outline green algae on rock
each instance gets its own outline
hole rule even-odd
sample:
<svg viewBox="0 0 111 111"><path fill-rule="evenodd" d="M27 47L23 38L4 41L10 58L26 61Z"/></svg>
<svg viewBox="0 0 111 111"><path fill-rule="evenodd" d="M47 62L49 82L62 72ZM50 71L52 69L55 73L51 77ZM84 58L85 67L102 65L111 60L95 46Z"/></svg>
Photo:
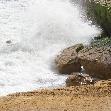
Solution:
<svg viewBox="0 0 111 111"><path fill-rule="evenodd" d="M111 0L90 0L92 1L87 0L87 14L88 18L89 18L94 21L99 25L100 25L103 30L103 32L106 34L104 35L111 36Z"/></svg>
<svg viewBox="0 0 111 111"><path fill-rule="evenodd" d="M98 38L100 37L93 39L90 44L91 47L98 47L107 46L111 46L111 38L107 37L101 38L102 37Z"/></svg>

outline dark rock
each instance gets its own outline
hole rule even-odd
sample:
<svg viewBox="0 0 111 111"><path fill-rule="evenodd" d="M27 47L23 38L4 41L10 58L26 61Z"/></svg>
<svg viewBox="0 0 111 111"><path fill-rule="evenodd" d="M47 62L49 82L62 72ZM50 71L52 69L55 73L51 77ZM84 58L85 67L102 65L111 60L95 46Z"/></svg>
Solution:
<svg viewBox="0 0 111 111"><path fill-rule="evenodd" d="M58 55L55 61L57 65L57 67L60 73L69 73L76 72L80 72L81 68L81 66L78 60L78 52L84 48L85 47L81 44L77 44L77 45L67 48L64 50L63 51L60 55Z"/></svg>
<svg viewBox="0 0 111 111"><path fill-rule="evenodd" d="M79 60L81 64L84 68L86 72L87 73L94 77L96 77L102 79L107 79L111 78L111 48L109 47L98 47L100 48L95 47L93 48L85 48L81 51L80 51L78 55L79 59Z"/></svg>
<svg viewBox="0 0 111 111"><path fill-rule="evenodd" d="M7 44L11 44L13 42L11 40L7 40L6 42Z"/></svg>
<svg viewBox="0 0 111 111"><path fill-rule="evenodd" d="M90 76L87 74L73 73L66 79L66 86L74 86L87 85L94 84L94 79Z"/></svg>

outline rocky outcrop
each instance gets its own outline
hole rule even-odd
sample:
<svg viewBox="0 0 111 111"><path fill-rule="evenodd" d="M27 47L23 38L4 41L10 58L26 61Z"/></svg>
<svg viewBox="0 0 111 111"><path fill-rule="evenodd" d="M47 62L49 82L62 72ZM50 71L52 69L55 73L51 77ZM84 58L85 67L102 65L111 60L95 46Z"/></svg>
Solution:
<svg viewBox="0 0 111 111"><path fill-rule="evenodd" d="M79 52L78 57L81 64L84 68L86 72L87 73L94 77L97 77L101 79L107 79L111 78L111 47L101 47L99 48L96 47L92 48L86 48Z"/></svg>
<svg viewBox="0 0 111 111"><path fill-rule="evenodd" d="M94 48L90 47L85 47L83 50L83 45L79 44L76 45L71 47L70 47L64 50L63 51L58 57L57 55L56 62L57 66L60 73L64 73L71 74L73 72L80 72L81 70L81 66L83 66L85 70L85 72L93 77L99 78L102 79L107 79L111 78L111 47L106 46L102 47L92 47Z"/></svg>
<svg viewBox="0 0 111 111"><path fill-rule="evenodd" d="M94 79L92 77L87 74L73 73L66 79L66 86L76 86L85 85L94 84Z"/></svg>
<svg viewBox="0 0 111 111"><path fill-rule="evenodd" d="M85 70L85 74L86 73L95 78L104 79L110 79L111 77L111 46L97 47L85 47L84 49L83 45L79 44L75 45L71 47L65 49L61 54L57 56L56 61L57 67L60 73L72 74L70 73L75 72L80 72L81 70L82 65Z"/></svg>
<svg viewBox="0 0 111 111"><path fill-rule="evenodd" d="M55 61L57 65L57 67L60 73L66 74L65 73L69 74L73 72L80 72L81 68L81 66L78 60L78 52L84 48L85 47L81 44L76 44L78 45L75 45L71 47L67 48L61 52L61 54L57 56L56 60Z"/></svg>

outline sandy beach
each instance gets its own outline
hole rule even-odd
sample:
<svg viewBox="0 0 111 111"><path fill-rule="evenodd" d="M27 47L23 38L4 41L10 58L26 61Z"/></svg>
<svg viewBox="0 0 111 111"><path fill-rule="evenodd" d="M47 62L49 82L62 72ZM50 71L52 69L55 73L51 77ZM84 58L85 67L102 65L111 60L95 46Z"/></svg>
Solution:
<svg viewBox="0 0 111 111"><path fill-rule="evenodd" d="M79 86L77 87L71 87L61 88L50 90L45 90L47 89L41 90L39 90L31 92L18 93L9 95L5 97L1 97L0 100L0 111L110 111L111 109L111 86L101 86L97 87L93 86Z"/></svg>

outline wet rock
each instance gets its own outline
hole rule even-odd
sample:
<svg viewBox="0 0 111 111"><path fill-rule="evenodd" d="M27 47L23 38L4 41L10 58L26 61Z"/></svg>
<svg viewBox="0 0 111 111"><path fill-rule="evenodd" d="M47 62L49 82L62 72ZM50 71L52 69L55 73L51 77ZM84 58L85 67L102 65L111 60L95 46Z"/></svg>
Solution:
<svg viewBox="0 0 111 111"><path fill-rule="evenodd" d="M13 42L11 40L7 40L6 42L7 44L11 44Z"/></svg>
<svg viewBox="0 0 111 111"><path fill-rule="evenodd" d="M66 79L66 86L74 86L87 85L94 84L94 79L90 76L87 74L73 73Z"/></svg>
<svg viewBox="0 0 111 111"><path fill-rule="evenodd" d="M93 48L85 48L79 52L78 56L79 58L79 60L81 64L84 68L86 72L87 73L94 77L96 77L102 79L107 79L111 78L111 48L109 47L98 47L100 48L95 47Z"/></svg>
<svg viewBox="0 0 111 111"><path fill-rule="evenodd" d="M78 52L84 48L85 47L81 44L76 44L78 45L75 45L71 47L67 48L65 50L64 49L62 53L61 51L61 54L57 56L56 60L55 61L57 65L57 67L60 73L69 73L76 72L80 72L81 68L81 66L78 60Z"/></svg>

